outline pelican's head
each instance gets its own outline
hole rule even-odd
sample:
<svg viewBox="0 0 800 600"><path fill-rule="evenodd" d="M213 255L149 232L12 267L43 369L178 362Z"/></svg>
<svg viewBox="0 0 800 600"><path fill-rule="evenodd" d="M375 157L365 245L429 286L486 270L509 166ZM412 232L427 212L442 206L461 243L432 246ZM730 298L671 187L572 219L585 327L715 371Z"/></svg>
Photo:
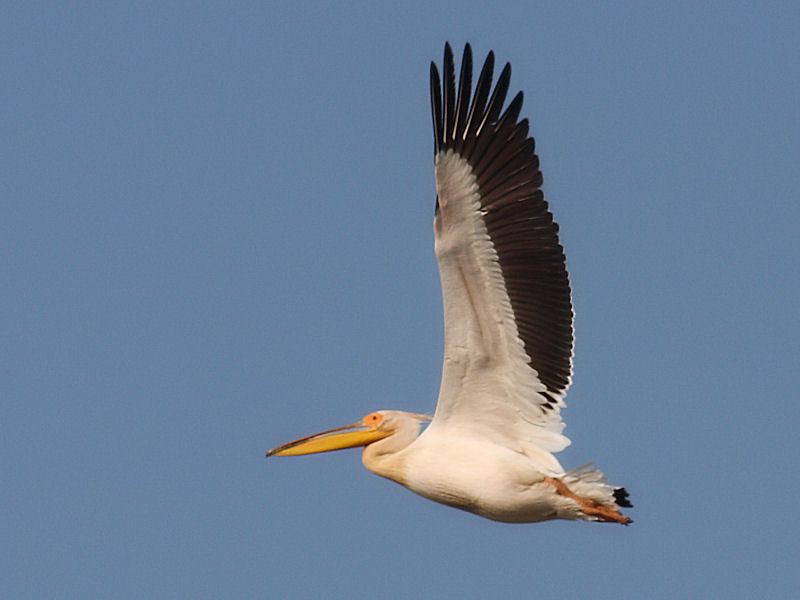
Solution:
<svg viewBox="0 0 800 600"><path fill-rule="evenodd" d="M432 419L426 415L389 410L381 410L369 414L355 423L298 439L269 450L265 456L285 456L309 454L369 445L392 435L397 442L405 446L418 436L421 424Z"/></svg>

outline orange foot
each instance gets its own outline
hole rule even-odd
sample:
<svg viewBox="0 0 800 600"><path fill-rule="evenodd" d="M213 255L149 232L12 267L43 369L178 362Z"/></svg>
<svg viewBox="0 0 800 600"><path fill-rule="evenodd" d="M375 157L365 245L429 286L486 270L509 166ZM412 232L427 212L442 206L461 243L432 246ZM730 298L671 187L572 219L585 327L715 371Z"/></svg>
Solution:
<svg viewBox="0 0 800 600"><path fill-rule="evenodd" d="M622 524L627 524L633 521L628 517L624 516L617 511L601 504L594 500L576 495L568 488L564 482L558 479L547 477L543 481L554 486L558 494L569 498L577 502L581 507L582 512L587 515L596 516L600 521L607 522L614 522Z"/></svg>

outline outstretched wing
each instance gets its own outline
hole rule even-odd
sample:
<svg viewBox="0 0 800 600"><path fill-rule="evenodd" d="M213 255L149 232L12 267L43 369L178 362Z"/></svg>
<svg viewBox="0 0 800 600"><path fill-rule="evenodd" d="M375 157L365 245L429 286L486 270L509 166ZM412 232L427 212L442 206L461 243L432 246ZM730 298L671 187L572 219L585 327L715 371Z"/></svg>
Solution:
<svg viewBox="0 0 800 600"><path fill-rule="evenodd" d="M442 84L435 64L431 63L431 92L435 145L435 165L438 194L434 224L436 249L443 292L445 328L444 366L440 393L432 428L456 427L507 445L528 441L551 452L563 449L570 441L560 433L564 427L559 414L572 374L573 318L570 288L563 249L558 240L558 229L540 188L542 177L527 119L518 120L523 96L519 92L501 115L510 79L510 64L506 64L491 92L494 53L489 53L472 95L472 54L469 44L465 46L457 92L453 56L449 43L445 47Z"/></svg>

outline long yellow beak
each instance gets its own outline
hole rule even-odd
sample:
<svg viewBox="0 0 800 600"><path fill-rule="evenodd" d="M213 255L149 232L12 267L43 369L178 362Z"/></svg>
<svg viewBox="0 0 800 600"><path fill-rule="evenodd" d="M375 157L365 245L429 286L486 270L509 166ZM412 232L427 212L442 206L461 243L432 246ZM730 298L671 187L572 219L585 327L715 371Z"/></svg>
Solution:
<svg viewBox="0 0 800 600"><path fill-rule="evenodd" d="M359 421L355 423L298 439L267 451L266 456L286 456L310 454L362 446L366 445L391 435L393 431L383 431Z"/></svg>

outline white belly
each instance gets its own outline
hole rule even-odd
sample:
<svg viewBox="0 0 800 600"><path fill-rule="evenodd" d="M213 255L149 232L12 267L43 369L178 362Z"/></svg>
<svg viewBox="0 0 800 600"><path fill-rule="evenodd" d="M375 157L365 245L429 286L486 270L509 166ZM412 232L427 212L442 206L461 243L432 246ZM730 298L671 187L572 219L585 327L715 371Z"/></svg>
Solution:
<svg viewBox="0 0 800 600"><path fill-rule="evenodd" d="M577 518L578 508L576 503L555 493L553 486L543 482L544 477L556 474L539 465L526 455L493 443L467 440L427 440L424 435L408 447L404 457L405 477L404 486L429 499L474 513L493 520L505 522L532 522L558 518Z"/></svg>

